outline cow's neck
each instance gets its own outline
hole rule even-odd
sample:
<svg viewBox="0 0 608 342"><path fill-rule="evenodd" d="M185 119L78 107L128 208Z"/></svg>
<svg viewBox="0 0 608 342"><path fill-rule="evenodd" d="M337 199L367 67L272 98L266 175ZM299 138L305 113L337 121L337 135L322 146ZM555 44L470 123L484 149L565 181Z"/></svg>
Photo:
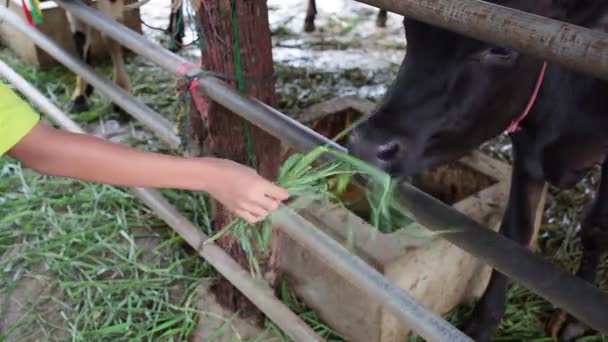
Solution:
<svg viewBox="0 0 608 342"><path fill-rule="evenodd" d="M605 158L608 152L608 81L603 81L556 64L548 64L544 81L538 97L532 109L522 124L524 129L512 135L514 143L521 145L519 151L531 176L548 180L558 186L568 187L572 185L572 179L566 180L558 175L573 171L583 170ZM593 7L577 13L567 21L599 31L608 32L608 13L598 16L598 13L606 12L606 3L596 2ZM551 17L554 13L536 13ZM547 1L540 1L536 4L544 3L549 8Z"/></svg>
<svg viewBox="0 0 608 342"><path fill-rule="evenodd" d="M608 150L608 112L608 83L555 64L549 64L546 73L546 78L534 107L524 122L522 131L512 135L514 143L521 144L523 153L519 157L524 158L526 167L532 176L546 179L548 173L558 173L566 170L553 170L557 168L580 170L587 168L591 165L602 160ZM551 179L555 185L567 187L573 185L554 175Z"/></svg>

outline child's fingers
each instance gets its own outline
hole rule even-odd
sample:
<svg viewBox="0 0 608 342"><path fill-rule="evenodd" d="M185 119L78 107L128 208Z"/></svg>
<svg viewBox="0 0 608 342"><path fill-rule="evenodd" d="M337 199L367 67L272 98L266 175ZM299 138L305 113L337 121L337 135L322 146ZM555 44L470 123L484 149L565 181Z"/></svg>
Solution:
<svg viewBox="0 0 608 342"><path fill-rule="evenodd" d="M249 223L252 224L259 222L262 218L257 217L245 210L236 210L235 213L237 215Z"/></svg>
<svg viewBox="0 0 608 342"><path fill-rule="evenodd" d="M259 205L267 211L272 212L277 209L280 203L278 200L265 196L263 196L256 201L258 205Z"/></svg>
<svg viewBox="0 0 608 342"><path fill-rule="evenodd" d="M244 205L240 208L248 212L256 217L260 217L264 218L268 215L268 211L255 203L249 203Z"/></svg>
<svg viewBox="0 0 608 342"><path fill-rule="evenodd" d="M289 198L289 193L284 189L276 185L271 183L267 188L265 192L266 195L279 201L283 201Z"/></svg>

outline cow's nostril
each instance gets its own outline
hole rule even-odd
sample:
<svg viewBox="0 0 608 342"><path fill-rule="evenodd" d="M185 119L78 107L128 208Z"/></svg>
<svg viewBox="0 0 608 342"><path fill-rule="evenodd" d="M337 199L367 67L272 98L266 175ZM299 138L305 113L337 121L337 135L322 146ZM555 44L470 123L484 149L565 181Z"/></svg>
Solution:
<svg viewBox="0 0 608 342"><path fill-rule="evenodd" d="M382 161L390 161L396 158L400 150L400 148L399 143L395 142L391 142L384 145L381 145L378 149L377 158Z"/></svg>

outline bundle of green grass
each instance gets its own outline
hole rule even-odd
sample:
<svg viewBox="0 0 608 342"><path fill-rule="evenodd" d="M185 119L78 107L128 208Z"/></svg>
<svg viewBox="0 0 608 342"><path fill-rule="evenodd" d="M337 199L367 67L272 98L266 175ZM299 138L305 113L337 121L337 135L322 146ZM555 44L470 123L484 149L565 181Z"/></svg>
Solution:
<svg viewBox="0 0 608 342"><path fill-rule="evenodd" d="M302 204L317 200L325 200L343 208L347 206L340 200L340 194L344 192L357 176L363 177L366 181L366 194L371 213L369 223L379 231L385 233L392 232L398 229L406 229L418 237L431 234L418 226L412 213L397 202L395 190L397 182L387 174L361 160L342 152L322 146L305 153L292 154L281 166L276 183L290 192L291 198L287 206L294 210L302 209ZM238 238L243 249L247 255L252 274L257 275L261 274L259 262L256 255L262 254L268 251L272 234L271 217L260 224L252 225L241 219L236 219L210 238L208 242L214 241L226 234L231 233ZM347 230L345 236L352 236ZM344 227L345 231L350 228Z"/></svg>

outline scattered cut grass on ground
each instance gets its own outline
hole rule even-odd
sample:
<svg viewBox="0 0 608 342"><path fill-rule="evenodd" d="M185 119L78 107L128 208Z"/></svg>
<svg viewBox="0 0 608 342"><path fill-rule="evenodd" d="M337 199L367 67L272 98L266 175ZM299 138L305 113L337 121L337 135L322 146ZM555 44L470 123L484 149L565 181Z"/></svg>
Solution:
<svg viewBox="0 0 608 342"><path fill-rule="evenodd" d="M1 332L8 342L45 334L43 340L99 341L123 339L142 341L183 341L196 326L197 310L192 306L196 287L213 275L208 266L200 257L186 248L181 238L167 228L125 190L103 185L95 185L59 178L41 176L25 170L8 158L1 158L0 173L2 187L0 210L0 321L5 323Z"/></svg>

